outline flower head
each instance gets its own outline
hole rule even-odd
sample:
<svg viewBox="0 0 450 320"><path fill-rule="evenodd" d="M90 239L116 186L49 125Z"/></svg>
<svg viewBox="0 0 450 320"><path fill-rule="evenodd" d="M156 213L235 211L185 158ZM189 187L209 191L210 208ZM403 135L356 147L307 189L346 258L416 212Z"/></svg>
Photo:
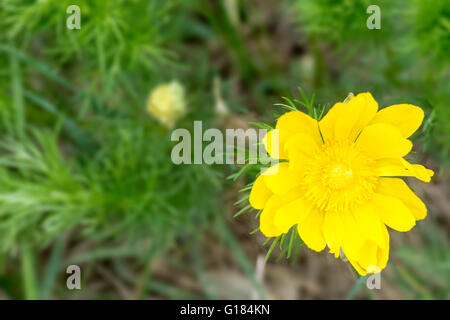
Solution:
<svg viewBox="0 0 450 320"><path fill-rule="evenodd" d="M173 81L172 82L158 86L152 90L147 101L147 111L157 119L165 126L168 128L172 128L177 120L186 113L186 108L184 90L180 83Z"/></svg>
<svg viewBox="0 0 450 320"><path fill-rule="evenodd" d="M386 266L389 254L389 235L386 226L398 231L406 232L415 225L415 221L426 217L426 206L409 188L399 176L412 176L428 183L434 172L418 164L411 164L402 158L411 151L412 143L408 139L421 125L424 115L421 108L407 104L394 105L378 111L378 105L370 93L361 93L344 103L336 103L322 119L318 121L299 111L288 112L278 119L276 127L279 138L279 150L272 150L271 137L275 131L269 131L263 141L269 154L273 157L288 160L274 165L256 179L250 194L249 203L256 209L263 209L260 218L260 231L268 237L275 237L287 232L295 225L302 240L311 250L322 251L326 246L337 258L343 253L361 275L381 270Z"/></svg>

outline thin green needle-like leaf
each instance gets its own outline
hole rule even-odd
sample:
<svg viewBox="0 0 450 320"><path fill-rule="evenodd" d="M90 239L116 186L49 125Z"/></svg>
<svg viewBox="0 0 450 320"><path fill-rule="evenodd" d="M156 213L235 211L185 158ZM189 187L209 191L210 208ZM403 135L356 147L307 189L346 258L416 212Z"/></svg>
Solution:
<svg viewBox="0 0 450 320"><path fill-rule="evenodd" d="M271 254L274 249L280 238L280 236L278 237L276 237L274 241L272 243L265 257L265 262L267 262Z"/></svg>

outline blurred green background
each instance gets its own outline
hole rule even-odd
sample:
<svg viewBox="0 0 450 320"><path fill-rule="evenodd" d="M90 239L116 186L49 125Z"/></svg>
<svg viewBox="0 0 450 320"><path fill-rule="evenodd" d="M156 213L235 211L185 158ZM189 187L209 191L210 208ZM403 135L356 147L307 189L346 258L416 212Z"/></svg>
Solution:
<svg viewBox="0 0 450 320"><path fill-rule="evenodd" d="M368 0L251 0L81 0L1 0L0 13L0 299L185 299L246 298L290 299L450 299L450 182L448 170L450 161L450 7L447 0L376 1ZM246 203L234 204L243 195L238 191L255 177L244 174L234 180L241 167L226 165L175 165L170 161L171 131L146 111L147 96L155 86L176 80L184 87L188 112L175 125L192 130L194 120L203 120L203 128L247 128L252 120L273 124L281 109L273 106L283 97L298 97L297 85L316 98L316 103L326 106L343 100L350 93L370 91L382 107L402 102L421 106L426 112L425 124L413 137L415 145L412 158L437 172L429 185L410 179L411 186L429 207L428 217L408 233L392 232L390 262L382 276L382 290L368 290L346 262L296 246L294 257L264 260L268 247L262 234L248 234L259 225L250 212L233 218ZM82 267L82 289L71 291L66 288L66 269L72 263ZM368 30L366 8L373 3L381 8L381 30ZM66 28L67 6L74 4L81 8L81 30Z"/></svg>

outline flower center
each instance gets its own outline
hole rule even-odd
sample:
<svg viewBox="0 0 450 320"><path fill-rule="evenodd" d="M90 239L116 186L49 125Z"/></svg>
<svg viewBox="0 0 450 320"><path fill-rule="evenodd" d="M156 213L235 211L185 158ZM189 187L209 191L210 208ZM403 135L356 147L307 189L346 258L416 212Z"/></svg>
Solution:
<svg viewBox="0 0 450 320"><path fill-rule="evenodd" d="M374 169L374 161L355 149L354 144L334 142L322 145L321 149L311 157L311 161L303 173L302 182L305 192L305 196L317 207L321 210L328 211L333 211L350 210L368 200L372 197L378 178Z"/></svg>
<svg viewBox="0 0 450 320"><path fill-rule="evenodd" d="M340 163L335 163L326 168L324 173L323 182L326 185L328 185L335 190L344 188L353 182L354 178L353 172L352 168Z"/></svg>

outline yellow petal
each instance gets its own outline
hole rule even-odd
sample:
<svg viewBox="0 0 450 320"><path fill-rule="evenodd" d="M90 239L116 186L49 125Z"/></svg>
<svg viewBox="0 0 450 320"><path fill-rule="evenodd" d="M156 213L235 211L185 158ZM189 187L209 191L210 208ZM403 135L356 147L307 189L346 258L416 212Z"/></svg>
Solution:
<svg viewBox="0 0 450 320"><path fill-rule="evenodd" d="M386 228L385 227L383 231L384 235L385 244L382 248L378 248L377 257L377 265L382 271L386 266L388 261L389 255L389 243L390 239L389 234Z"/></svg>
<svg viewBox="0 0 450 320"><path fill-rule="evenodd" d="M396 178L380 178L379 183L377 187L376 192L382 194L392 197L400 199L408 208L411 212L416 220L420 220L426 218L427 210L425 205L420 198L415 195L414 193L402 179Z"/></svg>
<svg viewBox="0 0 450 320"><path fill-rule="evenodd" d="M398 231L404 232L408 231L415 225L415 221L414 217L412 213L404 203L400 200L396 198L384 195L377 193L375 193L372 200L372 204L377 207L377 213L381 221L391 228Z"/></svg>
<svg viewBox="0 0 450 320"><path fill-rule="evenodd" d="M360 266L367 272L370 267L375 266L377 266L378 259L377 255L378 249L375 243L371 242L372 241L367 241L360 250L359 255L357 260Z"/></svg>
<svg viewBox="0 0 450 320"><path fill-rule="evenodd" d="M365 242L356 255L351 256L346 255L349 261L357 271L361 275L365 275L368 273L377 273L382 271L386 266L389 256L389 235L388 231L384 228L384 244L383 248L378 247L375 243L369 240Z"/></svg>
<svg viewBox="0 0 450 320"><path fill-rule="evenodd" d="M264 178L267 186L273 193L281 195L286 193L293 188L300 184L300 179L298 174L289 170L289 166L287 162L282 162L271 167L263 173Z"/></svg>
<svg viewBox="0 0 450 320"><path fill-rule="evenodd" d="M349 261L358 273L361 276L365 276L367 274L366 270L361 267L357 260L352 259L348 258Z"/></svg>
<svg viewBox="0 0 450 320"><path fill-rule="evenodd" d="M344 234L344 227L343 222L339 213L335 212L326 212L325 215L323 227L323 233L327 244L330 250L330 252L335 254L335 258L339 256L340 248Z"/></svg>
<svg viewBox="0 0 450 320"><path fill-rule="evenodd" d="M314 154L320 150L316 140L311 137L311 135L304 133L297 133L287 141L284 148L288 155L287 157L289 160L289 168L294 170L298 170L300 171L305 169Z"/></svg>
<svg viewBox="0 0 450 320"><path fill-rule="evenodd" d="M283 233L275 227L274 221L274 217L275 213L278 209L282 203L282 196L274 195L269 198L260 216L260 231L267 237L275 237Z"/></svg>
<svg viewBox="0 0 450 320"><path fill-rule="evenodd" d="M270 190L266 185L263 175L259 175L261 176L258 176L254 183L249 196L249 202L253 208L258 209L262 209L272 194Z"/></svg>
<svg viewBox="0 0 450 320"><path fill-rule="evenodd" d="M322 229L323 229L324 214L322 212L313 209L302 222L298 224L298 231L299 235L304 243L311 249L318 252L323 250L325 248L326 244Z"/></svg>
<svg viewBox="0 0 450 320"><path fill-rule="evenodd" d="M309 135L315 140L317 144L321 144L321 139L320 134L318 128L318 122L305 113L298 111L292 111L284 114L279 118L276 125L276 129L278 129L279 139L279 158L272 152L270 145L271 145L271 139L272 131L269 132L263 142L269 154L274 158L287 159L287 152L285 152L284 147L285 143L292 137L296 134L301 132Z"/></svg>
<svg viewBox="0 0 450 320"><path fill-rule="evenodd" d="M315 139L311 135L306 133L301 132L296 134L289 138L285 144L284 149L289 152L294 151L300 152L307 156L311 156L311 155L319 150L319 145Z"/></svg>
<svg viewBox="0 0 450 320"><path fill-rule="evenodd" d="M341 110L345 104L341 102L339 102L334 105L320 121L319 124L320 131L323 138L325 142L333 141L334 139L334 132L335 124L340 116L341 112Z"/></svg>
<svg viewBox="0 0 450 320"><path fill-rule="evenodd" d="M387 107L379 111L375 116L372 123L388 123L398 128L402 132L403 137L407 138L413 134L420 126L423 120L424 116L423 110L419 107L413 105L407 104L398 104Z"/></svg>
<svg viewBox="0 0 450 320"><path fill-rule="evenodd" d="M405 159L404 161L411 166L407 166L409 171L414 172L414 177L415 177L425 182L430 182L431 180L431 178L434 174L435 173L431 170L421 165L417 164L410 164L408 163Z"/></svg>
<svg viewBox="0 0 450 320"><path fill-rule="evenodd" d="M275 220L276 215L281 208L288 205L292 202L297 200L302 194L302 189L298 187L291 189L288 193L281 195L272 195L267 202L264 209L261 213L260 220L260 226L262 233L269 237L279 235L288 231L290 229L284 230L280 229L275 223L276 219ZM289 217L286 218L289 219Z"/></svg>
<svg viewBox="0 0 450 320"><path fill-rule="evenodd" d="M378 207L375 206L370 202L366 204L355 210L354 214L359 227L361 231L366 235L367 239L371 240L379 246L384 248L385 242L383 229L387 229L381 221L377 213Z"/></svg>
<svg viewBox="0 0 450 320"><path fill-rule="evenodd" d="M319 126L323 137L325 141L330 141L334 140L341 141L354 141L364 127L370 123L374 117L378 109L378 105L370 93L360 93L354 97L347 103L336 103L320 122Z"/></svg>
<svg viewBox="0 0 450 320"><path fill-rule="evenodd" d="M410 176L415 177L425 182L430 182L431 178L434 174L433 170L428 169L421 165L417 164L411 164L405 160L401 158L384 158L376 161L376 171L377 175L381 177L402 176Z"/></svg>
<svg viewBox="0 0 450 320"><path fill-rule="evenodd" d="M287 204L282 206L275 214L274 221L275 225L278 229L284 233L288 232L291 227L296 224L300 223L304 220L311 210L311 207L307 201L303 198L299 198Z"/></svg>
<svg viewBox="0 0 450 320"><path fill-rule="evenodd" d="M351 212L347 211L341 214L341 215L344 226L344 236L342 242L342 249L345 255L349 260L357 256L359 250L366 241L366 236L359 226L354 216Z"/></svg>
<svg viewBox="0 0 450 320"><path fill-rule="evenodd" d="M377 123L366 127L361 133L355 144L358 149L373 159L390 158L400 158L409 153L412 147L412 143L403 137L398 129L389 124L383 123Z"/></svg>
<svg viewBox="0 0 450 320"><path fill-rule="evenodd" d="M279 135L280 131L276 129L267 132L262 141L265 148L268 154L274 159L287 159L287 153L280 146L280 142Z"/></svg>

